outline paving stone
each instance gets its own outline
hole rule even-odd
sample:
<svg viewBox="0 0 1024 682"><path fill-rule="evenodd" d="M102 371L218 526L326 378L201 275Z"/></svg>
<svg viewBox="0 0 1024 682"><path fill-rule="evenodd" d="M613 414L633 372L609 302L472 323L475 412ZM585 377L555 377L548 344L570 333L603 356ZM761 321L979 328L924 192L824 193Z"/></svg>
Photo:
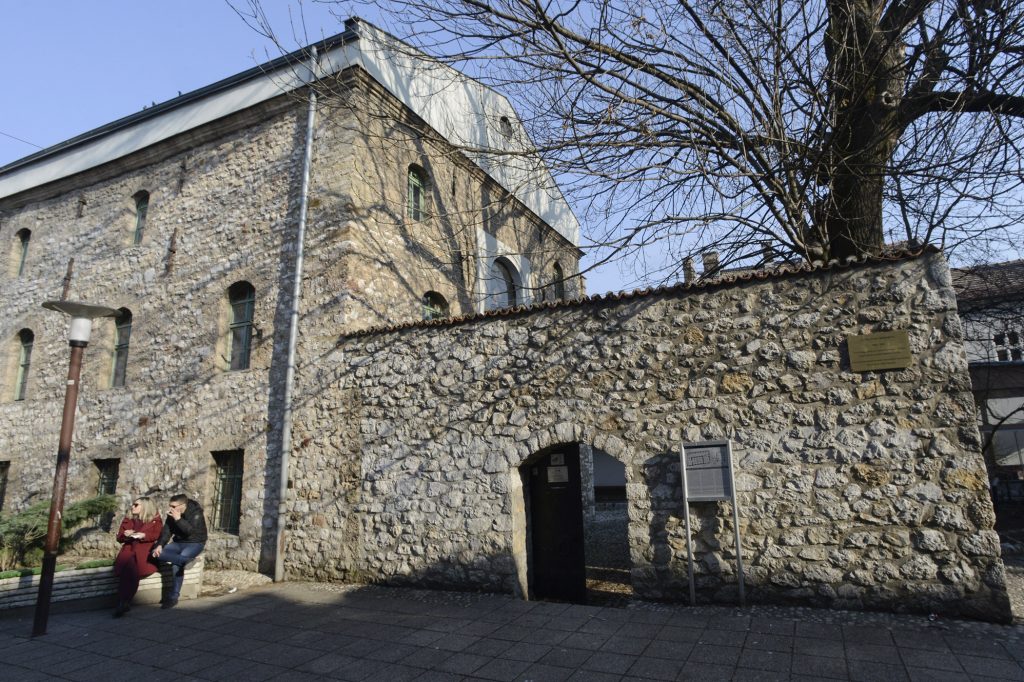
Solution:
<svg viewBox="0 0 1024 682"><path fill-rule="evenodd" d="M794 654L792 661L791 668L793 674L819 678L837 679L844 680L848 678L846 660L839 658L835 658Z"/></svg>
<svg viewBox="0 0 1024 682"><path fill-rule="evenodd" d="M687 661L710 663L715 663L725 665L736 666L742 650L738 647L734 647L697 644L694 647Z"/></svg>
<svg viewBox="0 0 1024 682"><path fill-rule="evenodd" d="M503 681L510 681L515 679L532 664L530 662L501 658L497 658L490 661L475 671L474 676L479 678Z"/></svg>
<svg viewBox="0 0 1024 682"><path fill-rule="evenodd" d="M944 670L963 673L963 669L955 655L950 652L942 652L912 649L901 649L900 654L904 664L908 667L928 668L938 670Z"/></svg>
<svg viewBox="0 0 1024 682"><path fill-rule="evenodd" d="M751 668L762 671L783 672L789 672L792 664L792 656L789 652L762 651L758 650L744 649L741 653L736 665L741 668Z"/></svg>
<svg viewBox="0 0 1024 682"><path fill-rule="evenodd" d="M589 671L612 673L618 675L625 674L636 661L638 657L629 655L606 652L596 652L582 664L582 668Z"/></svg>
<svg viewBox="0 0 1024 682"><path fill-rule="evenodd" d="M631 667L628 672L629 675L645 678L664 680L675 680L683 666L683 662L665 659L651 658L641 657Z"/></svg>
<svg viewBox="0 0 1024 682"><path fill-rule="evenodd" d="M534 663L515 679L532 682L562 682L567 679L575 672L575 668L568 668L560 667L538 663Z"/></svg>
<svg viewBox="0 0 1024 682"><path fill-rule="evenodd" d="M735 666L690 661L684 665L677 679L686 681L703 682L725 681L732 680L735 672Z"/></svg>
<svg viewBox="0 0 1024 682"><path fill-rule="evenodd" d="M960 653L956 658L965 672L972 676L983 676L1011 680L1024 680L1024 667L1017 661L977 656L968 656Z"/></svg>
<svg viewBox="0 0 1024 682"><path fill-rule="evenodd" d="M863 660L849 660L847 664L850 680L854 682L902 682L909 679L904 667L900 665L893 665Z"/></svg>

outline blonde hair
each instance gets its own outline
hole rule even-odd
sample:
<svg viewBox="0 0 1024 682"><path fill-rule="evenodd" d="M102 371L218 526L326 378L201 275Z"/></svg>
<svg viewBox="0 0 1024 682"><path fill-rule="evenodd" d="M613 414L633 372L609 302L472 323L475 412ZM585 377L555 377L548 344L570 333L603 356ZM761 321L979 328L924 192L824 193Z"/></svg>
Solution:
<svg viewBox="0 0 1024 682"><path fill-rule="evenodd" d="M134 500L140 504L139 512L134 517L147 522L158 516L158 511L155 503L150 497L139 497Z"/></svg>

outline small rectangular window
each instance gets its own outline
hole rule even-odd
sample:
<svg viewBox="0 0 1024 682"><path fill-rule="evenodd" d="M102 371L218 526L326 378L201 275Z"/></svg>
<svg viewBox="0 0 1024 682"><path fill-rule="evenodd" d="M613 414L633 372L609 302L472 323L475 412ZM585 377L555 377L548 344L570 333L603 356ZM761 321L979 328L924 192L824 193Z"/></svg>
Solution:
<svg viewBox="0 0 1024 682"><path fill-rule="evenodd" d="M96 491L96 495L115 495L119 474L119 459L113 458L111 459L98 459L93 461L98 473L98 479ZM114 513L105 513L98 516L95 520L97 526L104 530L110 530L114 520Z"/></svg>
<svg viewBox="0 0 1024 682"><path fill-rule="evenodd" d="M115 494L119 475L119 465L120 459L98 459L93 461L98 473L98 482L96 492L97 495L111 495Z"/></svg>
<svg viewBox="0 0 1024 682"><path fill-rule="evenodd" d="M212 508L213 529L235 535L239 534L239 525L243 466L243 451L239 450L212 452L216 477Z"/></svg>
<svg viewBox="0 0 1024 682"><path fill-rule="evenodd" d="M0 510L3 510L6 496L6 489L8 480L10 465L10 461L0 461Z"/></svg>
<svg viewBox="0 0 1024 682"><path fill-rule="evenodd" d="M126 384L127 364L132 326L132 313L126 309L121 309L116 319L115 326L115 335L112 364L111 387L122 387Z"/></svg>

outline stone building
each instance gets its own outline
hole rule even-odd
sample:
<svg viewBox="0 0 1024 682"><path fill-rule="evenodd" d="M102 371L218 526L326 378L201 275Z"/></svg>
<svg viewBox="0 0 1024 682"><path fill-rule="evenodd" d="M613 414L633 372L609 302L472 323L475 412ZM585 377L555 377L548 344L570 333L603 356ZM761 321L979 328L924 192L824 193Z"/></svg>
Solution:
<svg viewBox="0 0 1024 682"><path fill-rule="evenodd" d="M289 438L291 412L312 403L307 384L341 332L424 317L454 316L581 293L577 222L541 162L530 154L522 126L506 99L359 20L350 20L339 36L96 129L0 169L0 237L7 263L0 279L0 486L3 509L16 509L49 495L67 362L66 320L41 308L41 302L65 297L120 309L117 321L99 322L86 355L69 488L72 500L101 491L163 497L181 489L205 503L215 532L206 556L217 565L266 570L274 560L283 464L308 443L302 423ZM319 406L340 421L346 420L326 401ZM297 334L289 333L296 300ZM296 371L286 372L293 353Z"/></svg>

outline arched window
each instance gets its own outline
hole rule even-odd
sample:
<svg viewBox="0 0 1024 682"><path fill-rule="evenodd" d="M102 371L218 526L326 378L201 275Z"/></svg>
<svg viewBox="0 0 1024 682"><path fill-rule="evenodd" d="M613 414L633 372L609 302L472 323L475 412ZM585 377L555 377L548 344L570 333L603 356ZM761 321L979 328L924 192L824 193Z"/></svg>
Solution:
<svg viewBox="0 0 1024 682"><path fill-rule="evenodd" d="M250 283L242 281L234 284L228 289L229 309L228 342L227 346L228 358L228 366L230 370L239 370L248 369L250 365L250 359L255 297L254 287Z"/></svg>
<svg viewBox="0 0 1024 682"><path fill-rule="evenodd" d="M31 362L31 357L34 341L34 333L28 329L22 329L18 334L19 355L17 369L15 384L14 399L20 401L25 399L29 373Z"/></svg>
<svg viewBox="0 0 1024 682"><path fill-rule="evenodd" d="M491 267L491 281L492 285L491 308L511 307L520 303L519 276L514 266L506 258L499 258L494 260Z"/></svg>
<svg viewBox="0 0 1024 682"><path fill-rule="evenodd" d="M16 234L17 241L15 245L15 250L14 259L16 266L15 270L18 277L23 275L31 236L31 231L28 229L21 229Z"/></svg>
<svg viewBox="0 0 1024 682"><path fill-rule="evenodd" d="M129 345L132 326L132 312L125 308L120 308L115 319L115 331L112 361L111 387L120 387L125 385Z"/></svg>
<svg viewBox="0 0 1024 682"><path fill-rule="evenodd" d="M433 291L429 291L424 294L422 298L423 316L424 320L429 320L445 318L449 316L449 305L444 296L437 292Z"/></svg>
<svg viewBox="0 0 1024 682"><path fill-rule="evenodd" d="M408 219L414 221L419 221L425 219L425 200L427 180L426 179L426 172L420 167L416 165L410 165L408 169L407 214Z"/></svg>
<svg viewBox="0 0 1024 682"><path fill-rule="evenodd" d="M150 194L144 190L137 192L134 196L136 217L133 241L135 245L141 244L143 237L148 209L149 200Z"/></svg>
<svg viewBox="0 0 1024 682"><path fill-rule="evenodd" d="M565 277L563 269L559 262L555 262L553 266L553 272L552 291L554 300L564 300L566 296Z"/></svg>
<svg viewBox="0 0 1024 682"><path fill-rule="evenodd" d="M503 136L507 139L511 139L513 135L513 128L510 119L506 116L501 116L499 121L500 125L500 129Z"/></svg>

